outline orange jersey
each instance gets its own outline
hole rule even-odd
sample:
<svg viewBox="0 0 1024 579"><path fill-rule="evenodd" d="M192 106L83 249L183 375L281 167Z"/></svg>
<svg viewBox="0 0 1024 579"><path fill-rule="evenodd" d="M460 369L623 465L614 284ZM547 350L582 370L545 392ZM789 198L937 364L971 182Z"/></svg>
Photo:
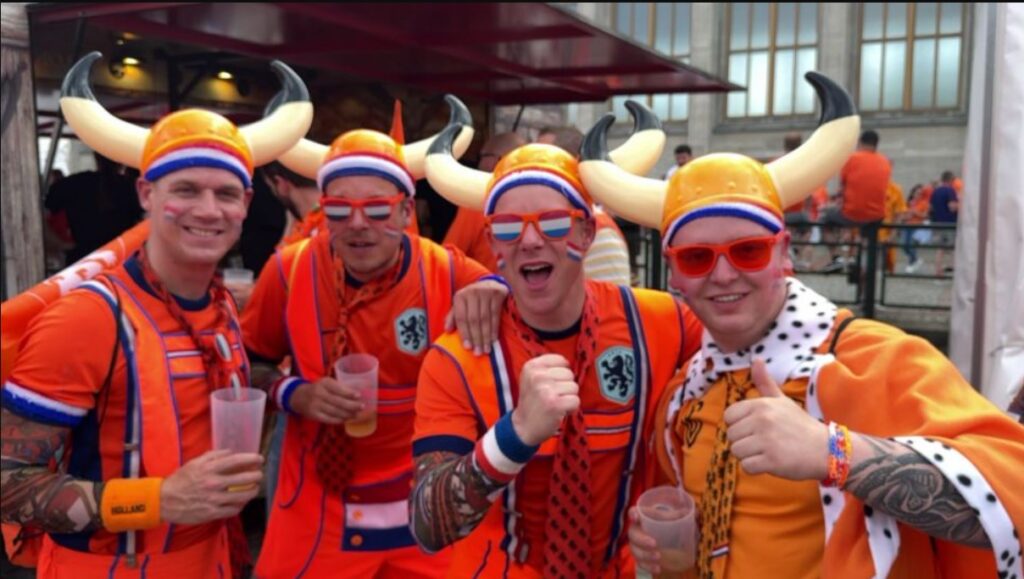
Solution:
<svg viewBox="0 0 1024 579"><path fill-rule="evenodd" d="M86 283L52 305L34 319L21 345L21 354L3 393L5 408L35 421L72 428L71 447L67 462L68 475L85 480L102 481L114 478L167 477L185 463L211 449L210 392L202 359L192 340L144 281L136 256L104 276ZM151 530L135 532L135 550L140 556L180 551L219 535L222 521L196 525L163 525ZM232 347L235 367L244 384L248 384L248 366L234 315L226 326L214 327L219 306L206 299L197 301L179 300L184 314L203 339L213 341L215 332L224 333ZM128 533L115 534L102 530L51 536L57 548L93 554L125 554ZM105 386L118 331L122 332L109 384ZM114 321L117 308L131 324L118 330ZM126 451L125 444L137 437L140 452Z"/></svg>
<svg viewBox="0 0 1024 579"><path fill-rule="evenodd" d="M891 164L882 154L872 151L856 151L849 158L840 173L843 191L843 215L852 220L864 222L881 220L884 216L885 210L886 189L890 181L891 173Z"/></svg>
<svg viewBox="0 0 1024 579"><path fill-rule="evenodd" d="M821 209L828 203L829 197L827 188L824 185L814 190L810 196L809 213L809 218L813 221L817 221L819 217Z"/></svg>
<svg viewBox="0 0 1024 579"><path fill-rule="evenodd" d="M595 364L581 384L580 397L592 455L593 523L591 534L593 561L611 575L623 566L624 512L646 481L645 435L650 425L647 419L662 388L683 359L696 349L701 327L689 310L665 294L588 280L600 316ZM463 455L471 451L481 438L514 404L519 370L531 356L516 334L507 309L502 318L499 345L490 356L476 356L463 348L456 334L445 334L427 356L420 376L413 450L415 455L441 450ZM477 529L454 544L452 577L467 577L484 568L481 577L507 568L509 577L538 576L542 565L544 523L546 519L548 487L557 440L553 437L544 444L509 489L502 493ZM576 348L577 334L545 336L545 349L572 359ZM521 528L508 534L511 519Z"/></svg>
<svg viewBox="0 0 1024 579"><path fill-rule="evenodd" d="M917 224L922 223L928 218L930 209L930 199L920 193L916 198L911 201L907 221L909 223Z"/></svg>
<svg viewBox="0 0 1024 579"><path fill-rule="evenodd" d="M978 512L980 520L994 546L989 550L975 549L932 538L876 510L867 509L855 496L813 481L790 481L766 474L752 475L738 469L728 544L715 551L723 554L711 560L716 577L814 578L821 577L864 577L923 578L1020 575L1020 559L1000 555L1019 552L1020 544L1014 529L1024 529L1024 499L1019 492L1020 464L1024 464L1024 430L966 384L951 362L927 342L879 322L855 319L840 334L833 354L829 353L838 326L851 315L791 278L789 308L780 313L769 335L748 349L768 359L768 372L787 395L817 419L846 425L854 432L882 438L894 437L935 466ZM655 446L663 476L672 484L681 476L685 488L699 503L706 488L710 454L724 410L725 375L749 369L750 354L723 354L712 347L706 334L704 348L674 379L656 413ZM746 398L759 396L752 388Z"/></svg>
<svg viewBox="0 0 1024 579"><path fill-rule="evenodd" d="M482 212L460 207L445 236L444 243L452 245L461 250L469 257L480 263L489 270L493 272L497 271L497 261L489 242L487 232L488 224Z"/></svg>
<svg viewBox="0 0 1024 579"><path fill-rule="evenodd" d="M382 552L413 546L405 504L412 476L412 417L418 372L431 341L440 334L454 293L489 273L459 252L444 248L424 238L404 236L398 283L382 296L351 311L346 328L349 352L371 353L379 359L379 400L376 432L366 437L352 439L354 476L343 497L328 496L316 472L317 443L323 424L295 415L289 416L282 452L280 478L257 571L257 576L331 576L345 560L339 558L347 551ZM335 272L327 230L316 237L281 250L261 274L241 322L247 349L270 363L292 355L293 373L310 383L327 374L335 361L329 358L335 338L338 309Z"/></svg>

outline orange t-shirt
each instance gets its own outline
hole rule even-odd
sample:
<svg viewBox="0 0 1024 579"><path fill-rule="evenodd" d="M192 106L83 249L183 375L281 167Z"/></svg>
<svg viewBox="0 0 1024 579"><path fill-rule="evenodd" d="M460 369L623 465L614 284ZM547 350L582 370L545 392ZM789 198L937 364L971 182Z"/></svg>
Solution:
<svg viewBox="0 0 1024 579"><path fill-rule="evenodd" d="M5 394L5 408L49 423L58 423L74 428L68 474L86 480L105 480L124 477L124 447L127 406L127 369L123 347L119 348L109 387L104 387L115 345L115 325L111 308L99 294L86 289L77 289L55 302L33 320L23 341L17 363L5 388L12 386L29 391L56 414L46 417L31 413L31 408L21 408ZM209 405L210 387L207 383L201 358L192 341L158 298L148 292L138 269L135 257L110 273L129 294L121 300L133 300L149 315L161 334L170 373L182 447L166 449L179 454L182 465L212 448L212 430ZM118 536L101 529L58 542L79 550L110 554L117 553ZM221 521L197 525L174 525L167 551L176 551L212 536L222 525ZM185 317L200 334L209 332L218 317L218 306L207 299L195 302L180 300ZM140 533L139 552L163 551L163 545L145 545L145 533ZM172 473L147 472L144 459L139 476L166 476ZM146 369L140 366L141 381L146 381ZM235 344L236 355L241 355L240 344Z"/></svg>
<svg viewBox="0 0 1024 579"><path fill-rule="evenodd" d="M610 539L628 442L628 426L617 426L616 419L632 411L633 404L616 400L605 393L597 376L603 359L601 355L617 345L604 350L601 343L607 340L629 343L628 326L620 322L624 315L618 287L604 282L587 281L594 292L602 322L598 334L597 361L580 387L581 407L585 417L592 454L592 520L591 543L594 560L602 560ZM477 407L480 402L468 393L464 371L455 358L439 346L435 346L425 360L419 377L414 441L461 439L463 446L472 446L492 425L482 423ZM673 319L665 316L663 328L645 326L648 353L652 369L650 396L651 409L677 366L699 348L702 325L687 308L666 295L657 293L658 307L677 314ZM547 499L553 462L550 456L542 456L555 441L554 437L541 446L541 455L535 456L525 468L517 488L517 504L522 516L526 540L532 542L527 560L530 566L540 568L542 563L544 528L548 512ZM511 337L514 333L514 323L506 310L500 322L512 381L517 383L521 368L531 357L520 341ZM560 354L570 361L575 357L579 329L542 337L545 352ZM639 307L651 296L639 295ZM453 557L460 558L459 542ZM499 499L492 508L501 508Z"/></svg>
<svg viewBox="0 0 1024 579"><path fill-rule="evenodd" d="M404 351L398 346L400 337L396 327L412 312L424 310L432 288L423 288L423 281L431 276L421 271L424 261L419 250L420 238L405 236L403 243L405 256L396 285L383 296L357 307L350 315L347 326L348 352L373 353L379 359L379 389L396 394L388 402L379 406L377 429L371 436L353 439L355 474L354 483L380 479L386 472L399 473L411 468L410 442L412 433L412 406L417 376L423 359L434 336L424 336L412 351ZM284 281L290 272L282 270L280 258L275 257L274 266L264 268L241 320L244 342L249 351L269 361L277 362L293 352L284 308L291 298ZM310 321L319 325L322 338L321 349L330 357L337 332L338 306L334 265L329 248L329 236L325 230L312 240L317 273L316 284L318 320ZM456 291L475 282L489 273L481 266L456 250L451 252L452 290ZM331 368L335 360L329 360L325 367ZM387 393L381 393L381 401L389 398ZM321 376L308 376L312 381ZM294 420L309 420L296 416Z"/></svg>
<svg viewBox="0 0 1024 579"><path fill-rule="evenodd" d="M843 215L849 219L861 222L877 221L884 218L885 210L886 190L891 178L891 166L888 160L877 151L855 151L849 158L840 173L843 190Z"/></svg>
<svg viewBox="0 0 1024 579"><path fill-rule="evenodd" d="M907 219L907 223L918 224L923 223L928 217L930 209L930 199L922 194L919 194L915 199L911 201L909 209L910 213Z"/></svg>
<svg viewBox="0 0 1024 579"><path fill-rule="evenodd" d="M487 221L482 212L460 207L457 212L455 217L445 236L444 242L460 249L470 258L478 262L492 272L497 272L497 262L489 242L487 234Z"/></svg>

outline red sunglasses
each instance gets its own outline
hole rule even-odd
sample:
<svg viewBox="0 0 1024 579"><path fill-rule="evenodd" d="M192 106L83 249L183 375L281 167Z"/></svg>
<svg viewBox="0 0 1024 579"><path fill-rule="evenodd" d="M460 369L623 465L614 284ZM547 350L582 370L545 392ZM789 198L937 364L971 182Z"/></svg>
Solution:
<svg viewBox="0 0 1024 579"><path fill-rule="evenodd" d="M682 275L689 277L700 277L709 274L714 268L720 255L724 255L735 269L746 272L754 272L762 270L771 262L773 246L784 237L785 230L774 235L761 237L745 238L722 244L690 244L668 248L664 251L665 257L671 261Z"/></svg>
<svg viewBox="0 0 1024 579"><path fill-rule="evenodd" d="M362 212L365 219L369 221L385 221L391 218L396 206L403 202L407 197L403 192L389 197L354 200L323 195L319 201L326 217L333 221L348 221L357 210Z"/></svg>

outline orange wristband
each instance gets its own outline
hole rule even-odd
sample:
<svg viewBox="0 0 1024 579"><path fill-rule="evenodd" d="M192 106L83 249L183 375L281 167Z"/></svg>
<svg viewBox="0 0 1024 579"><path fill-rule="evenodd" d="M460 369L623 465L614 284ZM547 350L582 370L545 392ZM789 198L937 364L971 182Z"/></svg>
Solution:
<svg viewBox="0 0 1024 579"><path fill-rule="evenodd" d="M103 525L106 530L114 532L149 529L160 525L160 490L164 479L157 477L135 479L112 479L105 483L101 499L100 512Z"/></svg>

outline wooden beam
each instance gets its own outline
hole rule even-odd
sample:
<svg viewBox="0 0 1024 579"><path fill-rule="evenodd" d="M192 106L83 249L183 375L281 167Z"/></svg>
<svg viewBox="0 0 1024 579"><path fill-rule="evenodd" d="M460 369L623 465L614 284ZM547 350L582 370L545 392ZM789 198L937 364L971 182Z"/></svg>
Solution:
<svg viewBox="0 0 1024 579"><path fill-rule="evenodd" d="M4 300L28 288L42 280L44 276L44 255L37 141L35 123L34 96L26 3L3 3L0 7L0 19L2 26L0 37L0 60L2 64L2 103L0 131L0 188L4 192L0 199L0 221L2 225L0 266L2 270L0 292Z"/></svg>

